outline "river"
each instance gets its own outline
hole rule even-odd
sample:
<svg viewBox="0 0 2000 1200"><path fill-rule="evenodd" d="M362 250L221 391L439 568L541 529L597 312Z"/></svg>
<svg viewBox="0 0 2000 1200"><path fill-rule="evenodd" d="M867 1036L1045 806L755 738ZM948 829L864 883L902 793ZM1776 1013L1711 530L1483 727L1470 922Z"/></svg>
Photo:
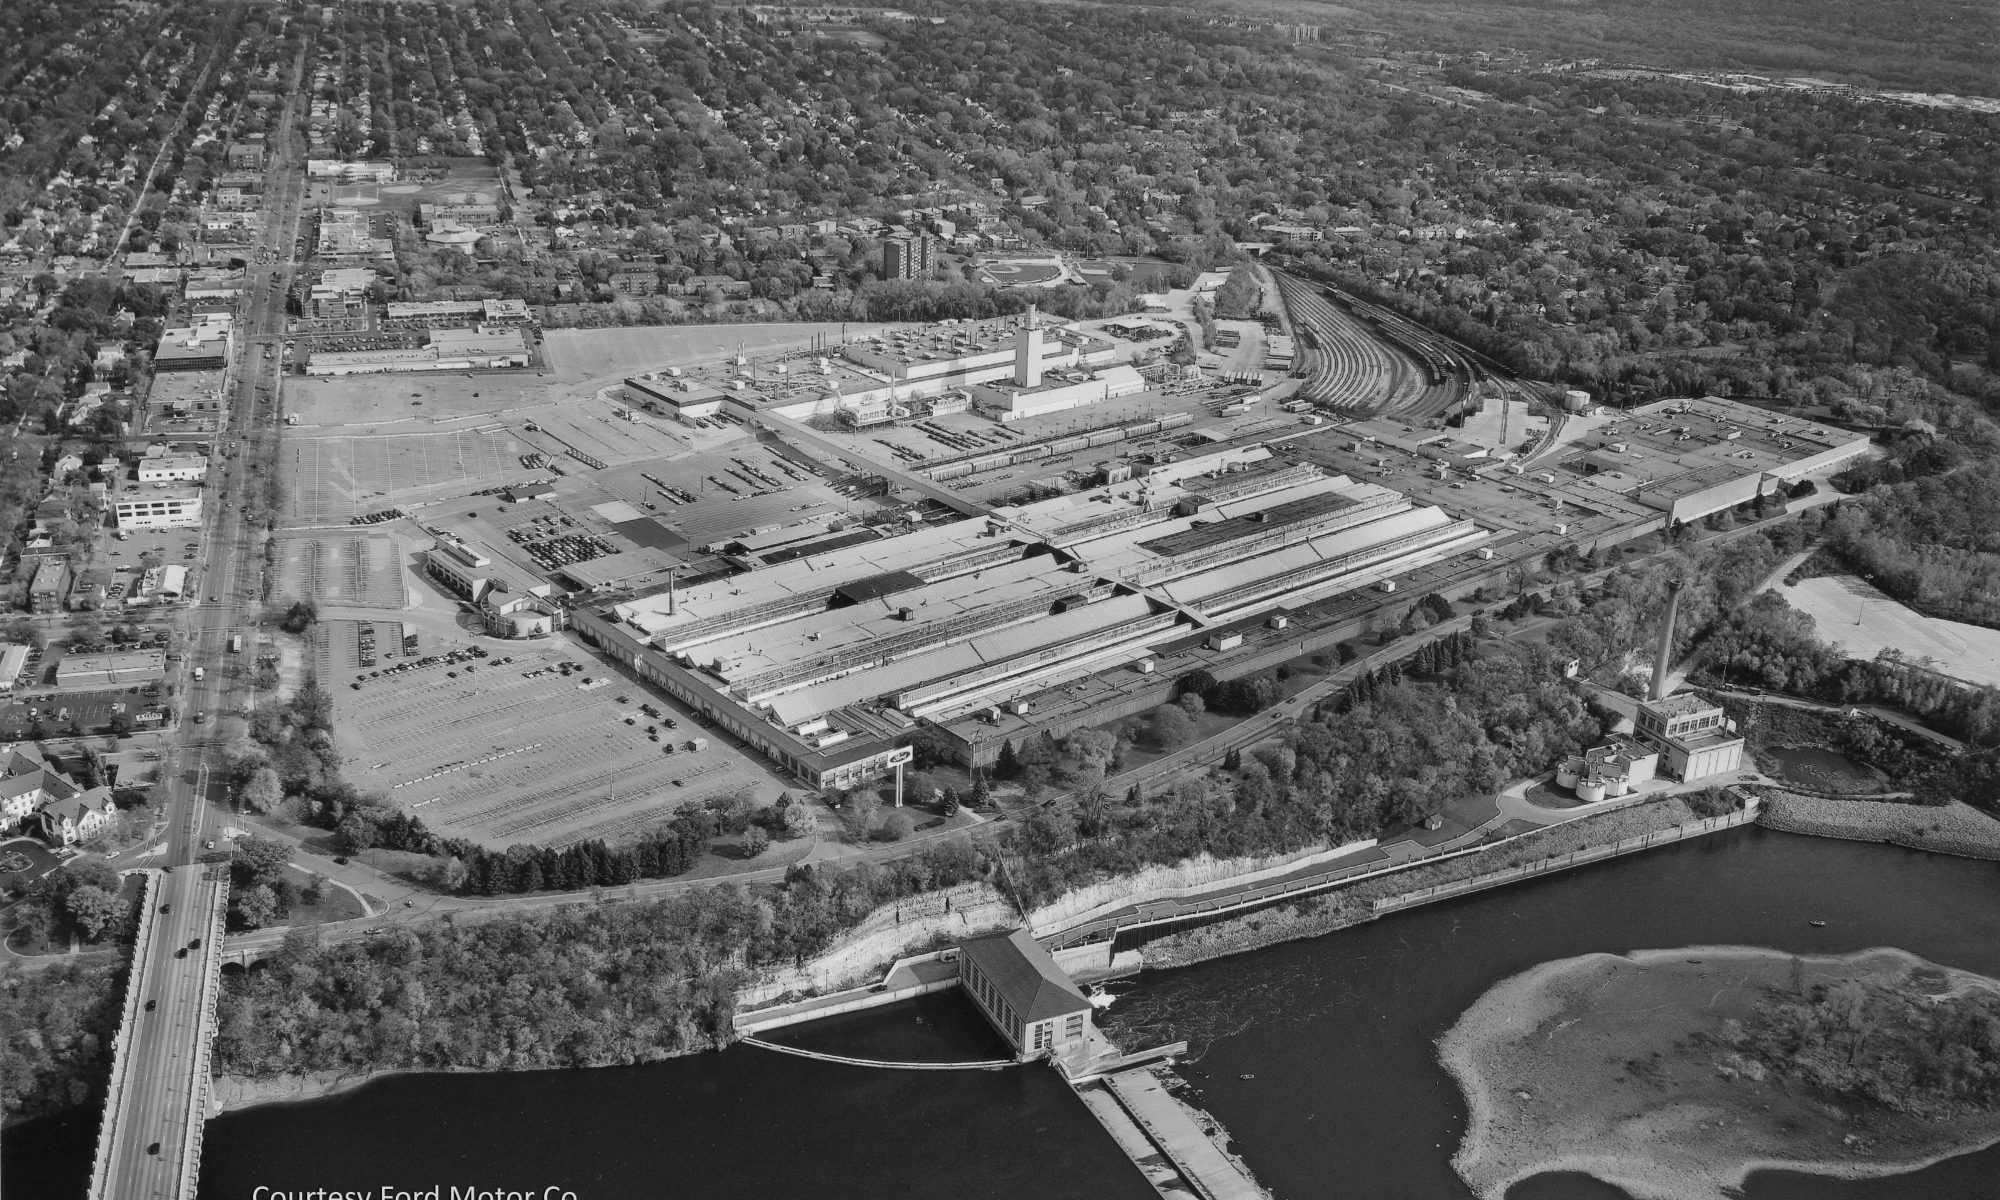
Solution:
<svg viewBox="0 0 2000 1200"><path fill-rule="evenodd" d="M1194 1045L1184 1070L1262 1180L1282 1200L1437 1200L1468 1195L1448 1166L1465 1114L1457 1089L1432 1060L1431 1043L1493 981L1541 961L1592 952L1729 942L1824 954L1892 944L1940 962L2000 977L2000 865L1748 828L1393 916L1355 929L1175 971L1150 973L1122 988L1110 1024L1136 1042L1186 1036ZM200 1200L251 1200L253 1188L507 1187L565 1187L580 1200L783 1196L1056 1197L1145 1200L1154 1193L1051 1071L1040 1067L968 1072L902 1072L838 1066L743 1046L647 1066L588 1071L396 1077L332 1098L231 1113L208 1124ZM931 1060L995 1058L998 1045L961 1000L950 994L785 1030L790 1043L857 1056ZM1845 1184L1773 1172L1752 1177L1747 1200L2000 1200L2000 1149L1889 1180ZM73 1155L80 1141L87 1176L89 1126L25 1125L8 1132L8 1183L38 1180L35 1197L77 1195ZM1615 1200L1621 1193L1583 1177L1544 1177L1516 1187L1510 1200Z"/></svg>

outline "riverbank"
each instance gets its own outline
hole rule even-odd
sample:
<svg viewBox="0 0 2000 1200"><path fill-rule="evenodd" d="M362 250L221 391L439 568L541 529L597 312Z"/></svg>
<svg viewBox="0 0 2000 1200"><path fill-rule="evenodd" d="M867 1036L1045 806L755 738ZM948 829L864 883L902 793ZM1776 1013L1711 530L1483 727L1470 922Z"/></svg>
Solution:
<svg viewBox="0 0 2000 1200"><path fill-rule="evenodd" d="M1690 947L1619 955L1599 953L1545 963L1494 984L1437 1042L1438 1059L1463 1090L1471 1116L1452 1166L1480 1200L1500 1200L1515 1182L1550 1172L1584 1172L1623 1189L1639 1200L1724 1200L1755 1170L1780 1169L1845 1179L1892 1176L2000 1143L2000 1112L1945 1119L1873 1105L1839 1107L1744 1050L1746 1033L1775 1000L1804 1002L1816 987L1887 990L1918 1005L1977 989L2000 995L2000 981L1935 965L1897 949L1874 949L1840 957L1803 958L1750 947Z"/></svg>
<svg viewBox="0 0 2000 1200"><path fill-rule="evenodd" d="M429 1073L401 1068L382 1068L347 1072L316 1072L300 1075L282 1075L259 1079L221 1074L212 1080L209 1117L264 1105L319 1099L356 1089L377 1078Z"/></svg>
<svg viewBox="0 0 2000 1200"><path fill-rule="evenodd" d="M1317 936L1375 919L1377 900L1469 879L1492 870L1550 858L1688 824L1701 819L1679 796L1671 796L1532 832L1505 846L1367 879L1307 898L1220 921L1148 943L1142 951L1147 968L1183 967L1292 940Z"/></svg>
<svg viewBox="0 0 2000 1200"><path fill-rule="evenodd" d="M2000 821L1962 802L1933 806L1869 800L1844 800L1810 796L1775 789L1764 791L1765 803L1760 822L1776 830L1808 835L1884 843L1918 850L2000 861Z"/></svg>

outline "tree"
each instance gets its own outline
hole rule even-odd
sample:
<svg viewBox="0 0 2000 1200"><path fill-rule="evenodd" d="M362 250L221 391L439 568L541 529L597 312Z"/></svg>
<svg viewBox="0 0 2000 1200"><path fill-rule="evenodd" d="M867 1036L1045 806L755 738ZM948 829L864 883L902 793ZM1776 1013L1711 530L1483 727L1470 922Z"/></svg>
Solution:
<svg viewBox="0 0 2000 1200"><path fill-rule="evenodd" d="M764 853L770 844L770 836L762 826L751 826L742 834L741 845L743 857L747 859L753 859Z"/></svg>
<svg viewBox="0 0 2000 1200"><path fill-rule="evenodd" d="M961 806L960 796L956 788L946 788L942 802L939 809L941 815L947 818L955 816Z"/></svg>
<svg viewBox="0 0 2000 1200"><path fill-rule="evenodd" d="M1195 669L1183 675L1176 681L1175 694L1176 698L1190 694L1198 695L1208 702L1219 685L1215 675L1204 669Z"/></svg>
<svg viewBox="0 0 2000 1200"><path fill-rule="evenodd" d="M266 884L281 878L286 867L290 864L293 851L289 844L252 835L238 838L231 869L244 887Z"/></svg>
<svg viewBox="0 0 2000 1200"><path fill-rule="evenodd" d="M244 806L254 813L270 813L283 802L284 796L282 785L277 772L268 765L256 769L242 789L240 798Z"/></svg>
<svg viewBox="0 0 2000 1200"><path fill-rule="evenodd" d="M233 893L231 907L240 928L252 930L262 928L276 921L280 915L280 904L275 891L269 886L261 883Z"/></svg>
<svg viewBox="0 0 2000 1200"><path fill-rule="evenodd" d="M1193 733L1193 722L1184 708L1178 705L1165 705L1155 710L1151 716L1149 730L1151 740L1156 747L1163 750L1173 750L1187 744Z"/></svg>
<svg viewBox="0 0 2000 1200"><path fill-rule="evenodd" d="M317 607L314 601L308 599L296 602L289 607L279 625L286 633L299 634L304 632L319 620Z"/></svg>
<svg viewBox="0 0 2000 1200"><path fill-rule="evenodd" d="M123 908L115 890L109 891L94 884L75 888L64 900L64 914L73 922L86 941L102 940L119 922Z"/></svg>
<svg viewBox="0 0 2000 1200"><path fill-rule="evenodd" d="M1177 703L1191 720L1200 718L1206 712L1206 703L1202 695L1198 693L1190 692L1180 696Z"/></svg>
<svg viewBox="0 0 2000 1200"><path fill-rule="evenodd" d="M1021 766L1019 758L1011 739L1003 740L994 768L995 775L1002 779L1013 779L1019 775Z"/></svg>
<svg viewBox="0 0 2000 1200"><path fill-rule="evenodd" d="M336 845L348 854L356 854L378 845L378 830L376 824L360 811L352 811L340 819L335 829Z"/></svg>
<svg viewBox="0 0 2000 1200"><path fill-rule="evenodd" d="M881 806L881 800L872 788L860 788L848 794L843 807L844 816L855 836L865 836Z"/></svg>
<svg viewBox="0 0 2000 1200"><path fill-rule="evenodd" d="M914 821L910 813L906 811L896 811L889 814L875 831L873 836L878 841L889 843L901 841L913 831Z"/></svg>
<svg viewBox="0 0 2000 1200"><path fill-rule="evenodd" d="M817 817L807 802L801 799L795 799L780 808L782 832L785 837L793 839L810 836L817 831Z"/></svg>

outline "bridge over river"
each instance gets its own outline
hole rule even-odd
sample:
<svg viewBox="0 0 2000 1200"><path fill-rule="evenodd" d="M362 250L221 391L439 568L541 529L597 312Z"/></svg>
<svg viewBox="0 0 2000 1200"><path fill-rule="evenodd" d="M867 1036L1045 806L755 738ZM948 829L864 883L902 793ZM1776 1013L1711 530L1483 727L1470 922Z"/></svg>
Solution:
<svg viewBox="0 0 2000 1200"><path fill-rule="evenodd" d="M219 985L224 921L229 887L226 865L191 865L147 874L144 905L136 934L133 965L113 1054L112 1073L88 1192L92 1200L185 1200L195 1194L203 1127L208 1113L210 1082L209 1052L215 1031L215 1000Z"/></svg>

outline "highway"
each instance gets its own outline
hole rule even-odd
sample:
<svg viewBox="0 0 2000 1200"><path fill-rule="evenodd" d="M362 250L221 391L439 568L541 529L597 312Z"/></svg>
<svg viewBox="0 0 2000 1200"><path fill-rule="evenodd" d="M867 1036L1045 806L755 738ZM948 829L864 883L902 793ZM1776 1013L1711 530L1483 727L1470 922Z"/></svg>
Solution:
<svg viewBox="0 0 2000 1200"><path fill-rule="evenodd" d="M285 328L284 285L304 184L303 148L295 131L303 52L295 63L293 85L274 138L273 183L262 246L272 261L249 266L235 354L223 383L228 408L213 456L203 518L202 554L193 605L179 617L187 653L173 685L181 717L161 769L168 790L165 856L134 949L134 963L89 1193L93 1200L185 1200L195 1193L210 1077L209 1062L228 890L227 868L196 863L215 835L208 824L213 801L221 800L220 745L246 687L226 643L261 603L260 530L245 519L246 510L273 497L258 494L276 458L279 349Z"/></svg>

